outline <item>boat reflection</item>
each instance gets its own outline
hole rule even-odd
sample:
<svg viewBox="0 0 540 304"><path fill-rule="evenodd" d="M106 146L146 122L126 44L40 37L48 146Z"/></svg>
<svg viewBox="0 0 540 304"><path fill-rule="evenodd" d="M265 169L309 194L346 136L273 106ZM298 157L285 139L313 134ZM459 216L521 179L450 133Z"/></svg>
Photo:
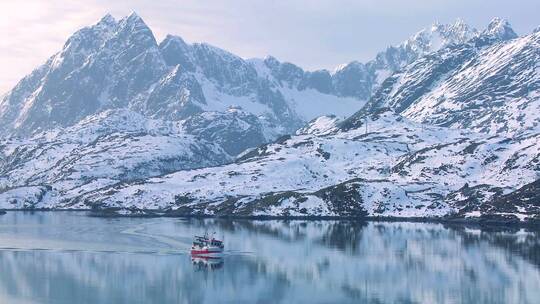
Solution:
<svg viewBox="0 0 540 304"><path fill-rule="evenodd" d="M217 270L223 268L224 262L222 257L200 257L192 256L191 259L192 263L194 266L195 271L204 271L208 270L212 271Z"/></svg>

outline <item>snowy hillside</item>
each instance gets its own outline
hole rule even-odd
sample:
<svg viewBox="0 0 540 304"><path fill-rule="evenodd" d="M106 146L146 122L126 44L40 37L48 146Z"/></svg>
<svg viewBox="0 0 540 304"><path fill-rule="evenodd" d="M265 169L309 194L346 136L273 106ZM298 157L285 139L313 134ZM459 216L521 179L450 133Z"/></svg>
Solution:
<svg viewBox="0 0 540 304"><path fill-rule="evenodd" d="M66 200L92 190L125 181L130 181L186 169L217 165L231 160L231 156L224 151L220 146L188 133L181 124L166 124L160 121L149 120L138 114L123 110L104 112L98 115L89 117L71 127L64 129L56 129L36 135L27 139L10 139L0 141L0 208L22 208L31 206L33 200L40 199Z"/></svg>
<svg viewBox="0 0 540 304"><path fill-rule="evenodd" d="M492 198L511 193L536 178L540 169L539 135L513 139L479 134L470 132L416 124L386 111L368 117L368 133L363 126L343 132L337 127L326 135L303 134L279 139L276 143L262 146L245 154L232 164L219 167L182 171L140 182L112 185L96 191L89 191L66 205L47 199L37 201L34 207L124 209L145 209L172 214L305 216L375 216L428 217L459 215L469 217L479 217ZM538 214L539 206L516 200L505 206L514 210L513 215L509 212L500 213L496 208L490 209L489 215L534 219ZM51 193L57 193L54 184Z"/></svg>

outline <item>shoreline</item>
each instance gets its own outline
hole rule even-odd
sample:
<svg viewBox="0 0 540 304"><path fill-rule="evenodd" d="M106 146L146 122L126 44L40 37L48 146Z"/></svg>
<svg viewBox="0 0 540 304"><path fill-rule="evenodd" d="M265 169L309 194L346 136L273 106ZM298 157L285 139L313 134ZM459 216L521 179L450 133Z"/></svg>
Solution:
<svg viewBox="0 0 540 304"><path fill-rule="evenodd" d="M110 218L182 218L205 219L241 220L256 221L270 221L274 220L287 221L343 221L366 222L381 222L426 223L442 224L446 226L460 227L493 228L499 229L503 228L512 229L525 228L540 229L540 220L519 221L514 219L509 219L478 217L440 217L400 217L390 216L386 217L374 216L357 217L345 216L281 216L259 215L255 216L241 215L215 215L193 214L177 214L157 213L147 210L137 210L143 212L149 212L151 213L129 214L119 214L114 210L72 209L0 209L0 216L8 213L6 212L27 213L37 213L56 212L60 213L85 212L87 216L91 217Z"/></svg>

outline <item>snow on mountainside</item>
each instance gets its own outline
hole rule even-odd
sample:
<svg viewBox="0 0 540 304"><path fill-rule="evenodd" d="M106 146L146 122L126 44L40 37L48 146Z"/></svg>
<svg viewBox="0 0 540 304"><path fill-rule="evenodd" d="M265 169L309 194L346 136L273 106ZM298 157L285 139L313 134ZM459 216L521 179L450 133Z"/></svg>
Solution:
<svg viewBox="0 0 540 304"><path fill-rule="evenodd" d="M11 139L0 141L0 208L24 208L32 205L34 200L48 199L62 201L67 201L88 191L98 189L124 181L130 181L186 169L214 166L231 160L230 156L219 145L206 141L200 137L189 134L181 124L147 119L140 115L126 110L110 110L95 116L88 117L72 127L47 131L26 139Z"/></svg>
<svg viewBox="0 0 540 304"><path fill-rule="evenodd" d="M468 131L421 125L410 121L385 110L362 120L368 123L367 134L364 126L343 131L337 125L325 135L304 134L285 137L272 144L262 146L245 154L231 165L178 172L140 182L118 184L84 194L77 198L77 204L67 206L45 198L33 207L62 207L110 209L125 208L134 210L143 209L170 214L305 216L373 216L425 217L462 215L468 217L484 215L537 220L539 204L516 201L509 204L519 204L514 215L499 212L497 208L490 209L489 213L481 211L492 198L511 193L538 177L540 166L539 135L511 139L480 134Z"/></svg>
<svg viewBox="0 0 540 304"><path fill-rule="evenodd" d="M517 38L508 24L496 18L481 35L467 43L446 48L417 60L389 78L361 112L368 113L378 108L388 107L415 121L430 124L455 128L466 128L493 134L507 133L511 134L537 128L540 124L540 32Z"/></svg>

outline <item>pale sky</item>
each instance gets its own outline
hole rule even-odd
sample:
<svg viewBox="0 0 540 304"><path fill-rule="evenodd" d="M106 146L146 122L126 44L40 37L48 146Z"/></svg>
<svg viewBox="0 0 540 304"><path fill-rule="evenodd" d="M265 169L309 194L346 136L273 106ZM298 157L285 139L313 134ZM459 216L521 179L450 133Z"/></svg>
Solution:
<svg viewBox="0 0 540 304"><path fill-rule="evenodd" d="M309 70L321 68L333 69L337 65L355 60L364 61L372 59L376 53L391 45L397 44L412 34L436 21L443 23L453 22L457 18L461 18L471 25L481 29L495 16L507 19L519 35L527 34L540 24L540 0L513 1L499 0L313 0L96 0L75 1L55 0L0 0L0 65L3 71L0 75L0 93L5 93L23 77L60 49L69 36L78 29L96 22L106 13L110 13L118 19L132 11L137 12L151 28L159 42L168 33L182 36L187 42L206 42L230 51L245 58L272 55L283 61L289 61Z"/></svg>

